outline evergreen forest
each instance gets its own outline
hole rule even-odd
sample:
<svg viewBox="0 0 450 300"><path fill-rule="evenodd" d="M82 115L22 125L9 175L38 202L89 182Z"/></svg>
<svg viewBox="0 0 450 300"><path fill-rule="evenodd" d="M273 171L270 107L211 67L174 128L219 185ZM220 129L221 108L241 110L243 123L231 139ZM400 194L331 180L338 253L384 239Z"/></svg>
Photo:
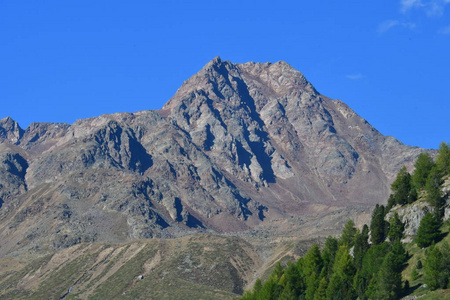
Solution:
<svg viewBox="0 0 450 300"><path fill-rule="evenodd" d="M326 299L399 299L408 295L434 295L432 299L449 299L450 277L450 239L448 235L450 225L449 221L443 222L447 195L442 192L442 183L450 178L450 149L449 144L442 142L434 159L429 153L423 153L418 156L412 175L403 166L391 186L392 192L385 206L377 204L373 211L370 224L358 229L352 220L348 220L343 229L340 237L328 237L323 245L314 244L305 255L296 261L285 264L276 263L264 281L258 278L254 284L253 289L244 293L242 300L293 299L319 300ZM413 205L418 201L426 201L429 209L422 218L417 232L412 242L405 243L404 234L405 225L394 209L408 205Z"/></svg>

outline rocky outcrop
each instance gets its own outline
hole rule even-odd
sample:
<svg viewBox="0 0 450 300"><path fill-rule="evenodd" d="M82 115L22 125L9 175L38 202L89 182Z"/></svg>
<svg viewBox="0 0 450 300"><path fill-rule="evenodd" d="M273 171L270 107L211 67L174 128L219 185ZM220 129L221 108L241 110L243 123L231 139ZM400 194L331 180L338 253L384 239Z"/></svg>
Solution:
<svg viewBox="0 0 450 300"><path fill-rule="evenodd" d="M422 149L406 146L391 137L385 137L341 101L330 99L320 94L303 75L284 62L235 64L216 58L185 83L161 110L107 115L78 121L73 124L34 123L24 130L10 118L1 119L0 126L2 165L0 196L4 202L0 212L0 254L27 247L65 247L84 241L121 241L152 237L173 237L199 231L231 232L251 229L285 217L315 214L317 218L339 208L368 206L385 202L389 193L390 182L402 165L411 166Z"/></svg>
<svg viewBox="0 0 450 300"><path fill-rule="evenodd" d="M9 117L0 120L0 143L17 144L23 135L24 131L19 125L18 123Z"/></svg>
<svg viewBox="0 0 450 300"><path fill-rule="evenodd" d="M419 201L410 205L393 207L390 212L386 215L387 222L395 211L396 211L404 225L404 237L403 242L411 242L416 235L420 224L421 219L425 216L426 213L434 211L432 206L425 201Z"/></svg>
<svg viewBox="0 0 450 300"><path fill-rule="evenodd" d="M25 176L28 165L27 160L20 154L21 150L9 145L0 144L0 209L5 201L14 201L14 198L26 192L27 188L25 180Z"/></svg>
<svg viewBox="0 0 450 300"><path fill-rule="evenodd" d="M434 212L434 207L429 204L426 200L422 198L421 200L408 205L400 206L401 205L394 206L386 216L385 219L388 221L394 213L397 213L404 224L404 242L412 242L417 233L418 229L420 225L420 222L427 212ZM445 201L443 209L444 210L443 221L447 221L450 217L450 178L447 178L442 185L442 195Z"/></svg>

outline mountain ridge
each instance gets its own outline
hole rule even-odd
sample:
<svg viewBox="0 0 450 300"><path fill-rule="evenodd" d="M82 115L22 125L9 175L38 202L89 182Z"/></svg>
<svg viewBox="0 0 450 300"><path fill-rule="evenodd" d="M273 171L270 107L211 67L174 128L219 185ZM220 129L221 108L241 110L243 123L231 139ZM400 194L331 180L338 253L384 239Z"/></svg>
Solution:
<svg viewBox="0 0 450 300"><path fill-rule="evenodd" d="M387 199L391 181L402 165L411 167L417 155L426 150L404 145L391 137L385 137L341 101L322 96L303 75L285 62L232 64L217 57L184 83L177 92L160 110L120 113L79 120L72 124L34 123L24 130L11 118L0 119L0 152L2 159L0 226L3 230L0 254L37 248L64 248L84 241L123 242L141 238L181 236L195 232L231 232L251 230L269 224L280 218L322 215L336 210L362 206L370 207ZM270 234L276 234L276 227Z"/></svg>

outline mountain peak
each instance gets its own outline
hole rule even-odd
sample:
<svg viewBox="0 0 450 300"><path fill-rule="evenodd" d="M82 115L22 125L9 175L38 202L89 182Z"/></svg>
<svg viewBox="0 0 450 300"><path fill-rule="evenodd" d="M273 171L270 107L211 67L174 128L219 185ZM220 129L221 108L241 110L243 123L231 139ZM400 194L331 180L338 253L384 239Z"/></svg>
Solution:
<svg viewBox="0 0 450 300"><path fill-rule="evenodd" d="M0 125L10 124L17 123L16 121L11 118L11 117L8 116L2 119L0 119Z"/></svg>
<svg viewBox="0 0 450 300"><path fill-rule="evenodd" d="M13 143L17 143L22 135L23 135L24 131L15 120L14 120L10 117L5 117L7 118L0 119L0 142L2 142L6 140L8 140Z"/></svg>
<svg viewBox="0 0 450 300"><path fill-rule="evenodd" d="M308 93L312 95L320 95L306 78L303 74L284 61L261 63L252 62L242 63L233 63L229 61L223 61L218 55L203 67L200 71L184 82L177 92L164 106L160 111L163 116L167 116L173 108L182 105L186 105L185 100L190 101L192 93L196 94L200 94L209 99L216 99L229 100L233 98L238 99L237 102L241 102L241 97L248 99L244 94L249 94L251 90L259 90L259 87L264 86L263 93L266 94L277 95L281 97L294 93ZM234 101L224 101L230 104Z"/></svg>
<svg viewBox="0 0 450 300"><path fill-rule="evenodd" d="M226 61L222 60L219 56L216 56L216 57L207 63L197 74L200 74L214 72L219 72L219 73L223 72L222 68L225 66L227 66L229 67L233 65L230 61Z"/></svg>
<svg viewBox="0 0 450 300"><path fill-rule="evenodd" d="M220 56L216 56L215 58L210 61L207 65L208 67L208 65L212 65L221 64L222 62L222 58L221 60Z"/></svg>

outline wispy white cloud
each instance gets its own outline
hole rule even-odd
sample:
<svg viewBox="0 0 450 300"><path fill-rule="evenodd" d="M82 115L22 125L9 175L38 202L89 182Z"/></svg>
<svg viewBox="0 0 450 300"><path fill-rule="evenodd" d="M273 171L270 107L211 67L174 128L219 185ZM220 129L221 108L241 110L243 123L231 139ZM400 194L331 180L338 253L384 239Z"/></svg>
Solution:
<svg viewBox="0 0 450 300"><path fill-rule="evenodd" d="M346 75L346 78L353 80L359 80L365 77L363 76L365 75L360 74L362 73L358 73L356 74L352 74Z"/></svg>
<svg viewBox="0 0 450 300"><path fill-rule="evenodd" d="M379 24L377 32L382 33L386 32L392 28L396 26L400 23L398 20L387 20Z"/></svg>
<svg viewBox="0 0 450 300"><path fill-rule="evenodd" d="M401 22L398 20L386 20L379 24L377 30L379 34L382 34L390 30L395 27L400 27L405 28L411 30L417 27L415 23L407 22Z"/></svg>
<svg viewBox="0 0 450 300"><path fill-rule="evenodd" d="M432 17L438 17L443 15L444 14L444 10L445 2L439 3L437 2L439 1L434 1L436 2L431 2L426 9L426 12L427 16Z"/></svg>
<svg viewBox="0 0 450 300"><path fill-rule="evenodd" d="M401 0L401 11L402 13L406 13L407 12L413 8L418 7L422 7L424 6L421 1L422 0Z"/></svg>
<svg viewBox="0 0 450 300"><path fill-rule="evenodd" d="M429 1L423 0L400 0L400 7L401 5L400 11L404 14L408 12L413 9L421 9L425 12L428 17L439 17L444 14L445 6L450 3L450 0L427 0Z"/></svg>
<svg viewBox="0 0 450 300"><path fill-rule="evenodd" d="M446 27L441 28L438 32L441 34L448 35L450 35L450 26L446 26ZM450 3L450 0L448 0L449 1Z"/></svg>

